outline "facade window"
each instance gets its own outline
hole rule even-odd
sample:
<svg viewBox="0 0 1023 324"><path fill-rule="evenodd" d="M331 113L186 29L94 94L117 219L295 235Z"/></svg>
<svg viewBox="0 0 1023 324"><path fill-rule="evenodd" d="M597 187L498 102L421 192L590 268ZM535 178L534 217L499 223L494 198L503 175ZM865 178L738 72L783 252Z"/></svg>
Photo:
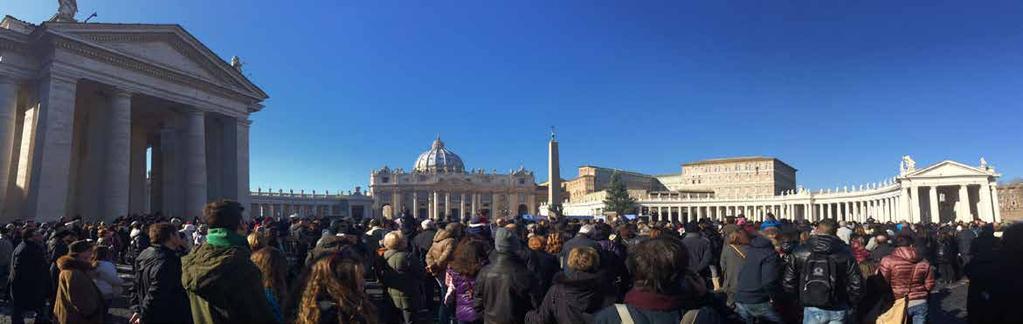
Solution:
<svg viewBox="0 0 1023 324"><path fill-rule="evenodd" d="M388 183L389 181L389 177L382 177L381 180L382 183Z"/></svg>

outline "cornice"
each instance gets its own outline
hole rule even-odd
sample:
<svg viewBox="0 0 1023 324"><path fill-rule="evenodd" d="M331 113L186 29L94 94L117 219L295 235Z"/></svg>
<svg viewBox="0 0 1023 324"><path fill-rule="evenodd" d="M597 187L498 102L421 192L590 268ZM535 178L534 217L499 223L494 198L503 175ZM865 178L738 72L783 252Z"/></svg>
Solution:
<svg viewBox="0 0 1023 324"><path fill-rule="evenodd" d="M235 80L225 75L214 63L210 62L208 57L199 53L175 34L170 32L135 33L125 32L81 32L74 35L96 42L165 42L181 54L198 64L215 76L218 81L229 83L240 88L245 88Z"/></svg>

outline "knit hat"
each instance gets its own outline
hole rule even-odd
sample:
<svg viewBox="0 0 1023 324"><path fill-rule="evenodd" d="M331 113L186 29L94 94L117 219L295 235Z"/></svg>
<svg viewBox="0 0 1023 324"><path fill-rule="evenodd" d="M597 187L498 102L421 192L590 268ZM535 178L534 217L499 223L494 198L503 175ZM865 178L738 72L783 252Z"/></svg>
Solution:
<svg viewBox="0 0 1023 324"><path fill-rule="evenodd" d="M434 226L434 221L430 219L426 219L421 222L421 226L424 230L433 228Z"/></svg>
<svg viewBox="0 0 1023 324"><path fill-rule="evenodd" d="M495 238L495 250L498 252L502 252L507 253L516 251L519 247L520 243L519 241L511 231L505 228L499 228L494 236Z"/></svg>
<svg viewBox="0 0 1023 324"><path fill-rule="evenodd" d="M93 247L92 242L85 240L81 240L71 243L68 247L68 255L76 255L87 251Z"/></svg>

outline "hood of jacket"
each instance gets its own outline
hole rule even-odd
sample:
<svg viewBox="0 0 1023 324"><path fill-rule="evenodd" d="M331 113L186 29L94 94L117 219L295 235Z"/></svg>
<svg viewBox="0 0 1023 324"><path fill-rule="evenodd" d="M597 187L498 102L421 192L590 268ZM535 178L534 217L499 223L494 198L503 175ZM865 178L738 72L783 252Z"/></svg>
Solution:
<svg viewBox="0 0 1023 324"><path fill-rule="evenodd" d="M230 284L232 276L250 257L248 249L237 247L221 248L205 244L188 255L182 258L182 283L185 289L195 292L198 296L206 296L208 292L215 290L222 289L224 284Z"/></svg>
<svg viewBox="0 0 1023 324"><path fill-rule="evenodd" d="M433 242L436 243L452 237L452 235L449 231L442 229L437 231L433 238Z"/></svg>
<svg viewBox="0 0 1023 324"><path fill-rule="evenodd" d="M910 246L905 246L896 248L892 251L891 256L912 263L916 263L922 260L922 256L918 253L916 249Z"/></svg>
<svg viewBox="0 0 1023 324"><path fill-rule="evenodd" d="M78 260L73 257L68 255L65 255L60 257L56 260L56 264L60 270L75 270L88 271L93 268L91 263Z"/></svg>
<svg viewBox="0 0 1023 324"><path fill-rule="evenodd" d="M750 241L749 246L753 248L768 249L774 249L773 243L768 239L767 239L762 236L756 236Z"/></svg>
<svg viewBox="0 0 1023 324"><path fill-rule="evenodd" d="M845 243L841 239L836 236L830 235L814 235L806 243L810 251L814 253L825 254L833 254L840 251L845 247Z"/></svg>

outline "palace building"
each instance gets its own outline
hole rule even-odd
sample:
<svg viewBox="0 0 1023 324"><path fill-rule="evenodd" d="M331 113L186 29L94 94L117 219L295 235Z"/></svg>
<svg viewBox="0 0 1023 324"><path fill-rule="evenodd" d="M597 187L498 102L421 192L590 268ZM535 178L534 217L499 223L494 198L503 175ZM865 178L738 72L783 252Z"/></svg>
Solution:
<svg viewBox="0 0 1023 324"><path fill-rule="evenodd" d="M514 215L535 214L537 210L536 185L533 172L521 169L504 174L493 172L487 172L481 169L466 170L463 159L446 147L444 142L438 137L426 151L420 154L414 163L411 171L386 167L372 171L370 175L370 196L375 199L374 212L387 218L402 213L408 213L417 218L427 217L431 219L462 219L477 214L486 214L499 217Z"/></svg>
<svg viewBox="0 0 1023 324"><path fill-rule="evenodd" d="M629 194L637 200L638 213L654 220L690 221L702 218L715 218L743 215L761 221L768 212L780 218L816 220L827 218L861 221L871 218L880 221L941 222L982 220L988 222L1002 222L999 194L1018 194L1020 186L997 186L998 173L982 158L979 165L973 166L954 161L946 160L918 169L910 156L904 156L900 165L899 174L883 181L859 186L811 190L795 186L795 169L775 158L738 158L720 159L684 164L683 174L650 177L667 180L664 185L668 190L648 190L645 183L627 185ZM595 216L604 214L603 192L592 191L572 195L563 204L564 215ZM641 174L630 173L630 177L644 179ZM1014 202L1015 196L1002 201Z"/></svg>

